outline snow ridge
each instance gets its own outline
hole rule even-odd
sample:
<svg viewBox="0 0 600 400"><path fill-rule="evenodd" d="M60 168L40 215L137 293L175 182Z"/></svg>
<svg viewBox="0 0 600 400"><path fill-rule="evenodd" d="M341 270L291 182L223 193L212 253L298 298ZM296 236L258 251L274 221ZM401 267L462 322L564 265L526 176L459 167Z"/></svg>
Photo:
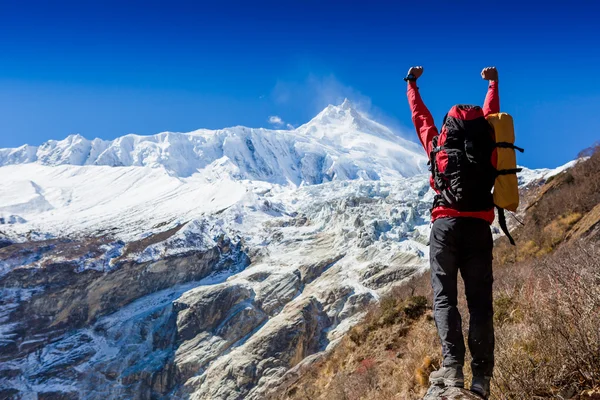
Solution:
<svg viewBox="0 0 600 400"><path fill-rule="evenodd" d="M0 166L33 163L49 166L65 165L122 167L129 166L163 168L172 176L185 178L201 171L207 178L219 178L226 175L234 179L251 179L286 185L317 184L334 180L358 179L375 180L386 178L408 177L425 171L426 158L415 144L401 138L386 127L368 118L352 107L348 100L338 106L329 106L308 123L294 130L272 130L260 128L234 127L217 130L199 130L187 133L165 132L149 136L129 134L110 141L99 139L89 140L80 135L71 135L61 141L51 140L39 146L24 145L18 148L0 149Z"/></svg>

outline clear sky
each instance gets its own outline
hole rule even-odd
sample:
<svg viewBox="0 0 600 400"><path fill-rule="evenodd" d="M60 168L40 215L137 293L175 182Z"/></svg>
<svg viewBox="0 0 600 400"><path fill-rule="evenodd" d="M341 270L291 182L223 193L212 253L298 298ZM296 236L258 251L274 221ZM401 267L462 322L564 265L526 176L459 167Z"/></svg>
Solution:
<svg viewBox="0 0 600 400"><path fill-rule="evenodd" d="M15 147L25 143L37 145L49 139L61 139L72 133L110 139L129 133L145 134L233 126L270 127L269 116L279 116L283 126L303 124L329 103L340 103L345 96L376 118L415 139L402 80L409 65L423 65L426 69L418 86L437 123L454 103L482 103L487 87L478 75L483 66L496 65L500 72L501 109L515 116L518 143L527 149L518 162L531 167L554 167L574 158L579 151L600 139L600 4L596 1L517 2L417 1L212 1L112 1L18 1L0 0L0 147Z"/></svg>

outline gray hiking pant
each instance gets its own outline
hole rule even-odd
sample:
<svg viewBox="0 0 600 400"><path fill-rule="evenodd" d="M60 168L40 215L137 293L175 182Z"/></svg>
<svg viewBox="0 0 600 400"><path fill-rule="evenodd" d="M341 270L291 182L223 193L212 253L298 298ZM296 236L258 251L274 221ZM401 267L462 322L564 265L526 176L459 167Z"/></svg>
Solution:
<svg viewBox="0 0 600 400"><path fill-rule="evenodd" d="M434 317L443 349L443 366L464 366L465 348L461 317L457 307L457 279L459 270L465 285L465 292L470 316L468 342L472 360L471 366L474 376L492 376L494 361L494 342L492 285L493 281L492 266L492 254L493 242L489 224L482 219L461 217L459 218L441 218L434 221L430 239L430 253L431 281L434 294Z"/></svg>

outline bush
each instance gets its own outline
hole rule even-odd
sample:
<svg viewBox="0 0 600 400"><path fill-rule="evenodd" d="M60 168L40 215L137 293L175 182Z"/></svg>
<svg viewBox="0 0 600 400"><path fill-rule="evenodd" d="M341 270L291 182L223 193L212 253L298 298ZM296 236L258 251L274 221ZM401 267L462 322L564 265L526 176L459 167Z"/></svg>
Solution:
<svg viewBox="0 0 600 400"><path fill-rule="evenodd" d="M505 317L518 308L523 316L517 319L505 318L496 331L497 339L495 385L496 398L501 399L531 398L535 396L568 398L587 389L600 388L600 250L597 244L584 244L578 243L561 250L529 266L539 279L532 288L520 292L513 298L497 297L496 304L501 306L495 312Z"/></svg>
<svg viewBox="0 0 600 400"><path fill-rule="evenodd" d="M404 306L403 311L405 316L410 319L416 319L423 315L428 307L428 300L423 296L415 296L408 299Z"/></svg>

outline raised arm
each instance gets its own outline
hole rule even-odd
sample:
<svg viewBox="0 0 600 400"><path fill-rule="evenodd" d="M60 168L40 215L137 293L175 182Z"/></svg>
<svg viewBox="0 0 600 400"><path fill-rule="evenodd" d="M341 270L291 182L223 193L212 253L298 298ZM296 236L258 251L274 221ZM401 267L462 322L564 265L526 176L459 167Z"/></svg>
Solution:
<svg viewBox="0 0 600 400"><path fill-rule="evenodd" d="M435 127L434 120L430 112L425 105L420 95L416 81L421 75L423 71L423 67L411 67L408 72L406 80L407 80L407 95L409 104L412 114L412 120L417 132L419 138L428 156L431 150L432 138L438 134L437 128Z"/></svg>
<svg viewBox="0 0 600 400"><path fill-rule="evenodd" d="M487 115L500 112L499 94L498 83L498 73L496 67L487 67L482 70L481 74L482 78L489 81L489 85L484 104L483 112L486 117Z"/></svg>

